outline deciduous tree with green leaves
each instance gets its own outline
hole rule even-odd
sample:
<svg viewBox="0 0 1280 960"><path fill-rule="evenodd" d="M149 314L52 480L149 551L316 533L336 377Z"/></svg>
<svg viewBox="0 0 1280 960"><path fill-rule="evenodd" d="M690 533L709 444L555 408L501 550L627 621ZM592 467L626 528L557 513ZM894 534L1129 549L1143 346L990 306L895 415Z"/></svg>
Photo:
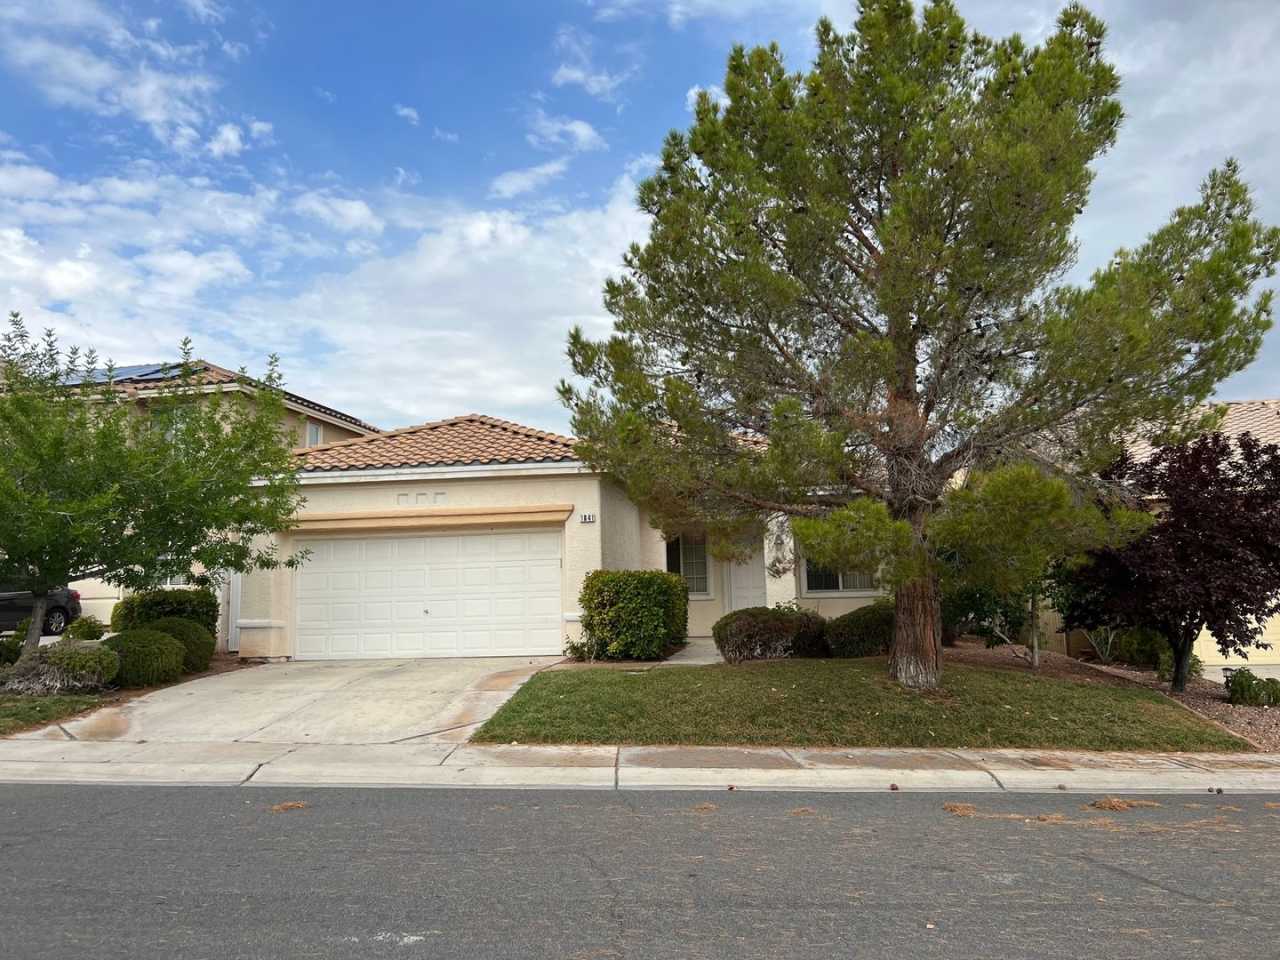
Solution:
<svg viewBox="0 0 1280 960"><path fill-rule="evenodd" d="M1000 606L1011 605L1026 610L1030 634L1028 656L1033 667L1039 667L1040 638L1040 608L1047 580L1057 565L1094 549L1125 546L1152 523L1148 514L1111 503L1105 509L1091 492L1074 489L1066 480L1028 462L1009 464L969 475L962 486L948 493L931 524L931 542L939 560L940 577L944 591L972 591L994 598Z"/></svg>
<svg viewBox="0 0 1280 960"><path fill-rule="evenodd" d="M185 342L173 378L149 393L144 404L114 383L109 366L104 375L94 354L61 349L52 331L34 339L15 312L0 340L0 518L0 581L32 591L35 601L25 647L38 645L50 590L78 579L97 578L131 589L147 588L168 577L202 570L204 580L215 580L224 573L297 564L302 555L281 557L266 535L288 528L300 503L292 436L284 429L281 379L274 358L264 379L246 380L247 391L204 391L194 376L190 344Z"/></svg>
<svg viewBox="0 0 1280 960"><path fill-rule="evenodd" d="M1088 199L1093 163L1113 144L1122 119L1117 72L1104 56L1105 25L1078 4L1065 7L1052 34L1036 47L1015 36L996 41L970 31L951 2L932 2L918 18L907 0L864 0L852 32L844 36L825 20L817 26L817 59L806 74L788 72L777 47L732 50L725 81L726 107L702 94L689 132L668 135L658 171L639 188L639 206L653 218L649 241L633 247L604 295L616 329L604 342L572 332L568 352L578 382L561 385L585 461L620 478L666 533L702 525L721 557L740 551L744 533L791 523L801 550L836 561L832 543L850 548L843 565L882 565L898 607L890 673L907 686L928 687L939 681L938 568L929 527L947 488L961 472L1019 453L1053 464L1105 460L1124 435L1154 435L1189 420L1216 383L1252 360L1271 321L1270 294L1251 299L1254 283L1274 270L1280 233L1259 223L1235 161L1208 174L1199 196L1134 249L1122 249L1083 286L1064 282L1078 255L1071 228Z"/></svg>

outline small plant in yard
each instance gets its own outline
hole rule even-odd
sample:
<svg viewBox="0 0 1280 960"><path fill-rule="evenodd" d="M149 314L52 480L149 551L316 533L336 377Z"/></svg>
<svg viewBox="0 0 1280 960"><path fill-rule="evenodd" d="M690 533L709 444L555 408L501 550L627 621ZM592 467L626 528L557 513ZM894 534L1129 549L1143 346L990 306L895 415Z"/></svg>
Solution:
<svg viewBox="0 0 1280 960"><path fill-rule="evenodd" d="M660 571L598 570L586 575L580 595L582 639L566 643L566 654L581 660L614 659L657 659L672 647L686 641L688 618L688 592L684 580L678 575Z"/></svg>
<svg viewBox="0 0 1280 960"><path fill-rule="evenodd" d="M1158 679L1165 682L1169 682L1173 676L1175 668L1175 658L1173 652L1167 648L1160 651L1159 657L1156 666L1156 671ZM1186 678L1191 679L1197 679L1203 677L1203 663L1197 655L1192 654L1187 669Z"/></svg>
<svg viewBox="0 0 1280 960"><path fill-rule="evenodd" d="M105 624L97 618L91 615L83 615L70 623L65 630L61 639L78 643L96 643L104 637L107 629Z"/></svg>
<svg viewBox="0 0 1280 960"><path fill-rule="evenodd" d="M119 654L120 662L117 680L121 687L141 687L170 683L179 679L182 673L185 654L185 649L181 643L165 633L155 630L136 628L116 634L104 641L103 645Z"/></svg>
<svg viewBox="0 0 1280 960"><path fill-rule="evenodd" d="M828 655L829 651L825 638L825 619L813 612L796 608L778 607L753 607L734 611L721 618L713 625L712 632L717 649L728 664L751 660L780 659L791 657L819 657Z"/></svg>
<svg viewBox="0 0 1280 960"><path fill-rule="evenodd" d="M201 624L191 620L178 617L167 617L145 624L146 629L166 633L184 646L184 657L183 668L186 673L197 673L207 670L216 647L215 638Z"/></svg>
<svg viewBox="0 0 1280 960"><path fill-rule="evenodd" d="M887 653L893 638L895 607L892 599L886 598L833 619L827 624L827 640L834 657L858 657L877 656Z"/></svg>
<svg viewBox="0 0 1280 960"><path fill-rule="evenodd" d="M119 659L114 651L98 645L87 645L63 639L54 644L26 652L16 663L0 671L0 689L10 693L38 696L48 696L68 693L97 691L109 684L118 673Z"/></svg>
<svg viewBox="0 0 1280 960"><path fill-rule="evenodd" d="M0 668L15 663L21 655L23 647L22 634L15 633L14 635L0 638Z"/></svg>
<svg viewBox="0 0 1280 960"><path fill-rule="evenodd" d="M1227 684L1228 700L1234 705L1280 707L1280 679L1272 678L1261 679L1245 667L1234 671Z"/></svg>

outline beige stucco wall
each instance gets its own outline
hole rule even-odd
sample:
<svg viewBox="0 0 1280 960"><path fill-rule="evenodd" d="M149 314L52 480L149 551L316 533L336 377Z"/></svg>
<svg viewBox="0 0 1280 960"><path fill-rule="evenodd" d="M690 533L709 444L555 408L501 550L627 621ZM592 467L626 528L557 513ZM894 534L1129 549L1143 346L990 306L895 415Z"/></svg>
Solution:
<svg viewBox="0 0 1280 960"><path fill-rule="evenodd" d="M306 425L311 422L317 423L321 429L320 443L330 443L365 435L362 431L359 431L316 418L309 417L297 411L287 409L282 422L293 434L296 439L296 446L304 446L306 442Z"/></svg>
<svg viewBox="0 0 1280 960"><path fill-rule="evenodd" d="M1247 660L1239 657L1223 657L1215 641L1209 631L1204 631L1198 639L1193 652L1207 665L1240 667L1240 666L1280 664L1280 616L1269 621L1265 626L1263 632L1264 641L1271 644L1271 650L1251 650Z"/></svg>
<svg viewBox="0 0 1280 960"><path fill-rule="evenodd" d="M99 579L87 579L70 583L68 588L79 591L81 595L82 614L94 616L105 623L109 623L112 611L123 595L122 589Z"/></svg>
<svg viewBox="0 0 1280 960"><path fill-rule="evenodd" d="M573 504L573 511L563 527L561 600L566 638L576 639L579 633L577 599L584 576L603 565L601 478L588 473L544 474L535 472L492 478L471 478L410 481L375 481L311 484L304 486L306 504L298 516L305 521L307 514L431 507L508 507L544 504ZM277 570L244 576L240 609L240 653L242 657L281 657L293 655L293 571ZM291 553L306 545L309 536L303 531L293 531L278 538L282 553ZM596 523L580 523L582 513L596 514ZM376 532L362 530L349 535L357 537L376 536ZM311 535L327 539L342 535L327 532ZM471 532L483 532L488 528L474 527Z"/></svg>

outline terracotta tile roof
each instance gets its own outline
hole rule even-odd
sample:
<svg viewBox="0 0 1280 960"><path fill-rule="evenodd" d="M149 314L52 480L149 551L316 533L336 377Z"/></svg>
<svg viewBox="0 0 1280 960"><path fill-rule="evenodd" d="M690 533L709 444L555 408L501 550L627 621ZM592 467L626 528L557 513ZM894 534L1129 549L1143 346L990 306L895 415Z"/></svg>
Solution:
<svg viewBox="0 0 1280 960"><path fill-rule="evenodd" d="M576 460L573 439L484 415L471 414L299 450L297 454L302 471L357 470L404 467L563 462Z"/></svg>
<svg viewBox="0 0 1280 960"><path fill-rule="evenodd" d="M1264 443L1280 444L1280 399L1227 402L1214 405L1227 408L1219 430L1230 438L1248 432ZM1153 448L1145 442L1134 443L1131 453L1138 459L1143 460L1153 452Z"/></svg>
<svg viewBox="0 0 1280 960"><path fill-rule="evenodd" d="M114 381L121 389L131 393L155 387L178 378L179 365L175 363L154 363L133 365L116 368L113 372ZM378 428L354 416L285 390L286 399L297 405L326 415L364 430L375 433L380 432ZM220 385L238 382L242 377L236 372L202 360L193 360L193 381L200 385ZM93 371L87 379L100 383L106 381L106 369Z"/></svg>

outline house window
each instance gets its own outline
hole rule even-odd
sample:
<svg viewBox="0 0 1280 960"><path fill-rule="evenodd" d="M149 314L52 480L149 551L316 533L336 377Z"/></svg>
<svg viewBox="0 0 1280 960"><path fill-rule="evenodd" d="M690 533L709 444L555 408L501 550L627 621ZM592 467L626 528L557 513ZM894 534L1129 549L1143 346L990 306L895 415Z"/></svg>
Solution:
<svg viewBox="0 0 1280 960"><path fill-rule="evenodd" d="M160 585L165 588L180 587L186 587L190 585L190 578L188 574L172 574L164 578Z"/></svg>
<svg viewBox="0 0 1280 960"><path fill-rule="evenodd" d="M322 429L321 424L313 421L308 421L306 431L306 446L311 447L320 445L322 441Z"/></svg>
<svg viewBox="0 0 1280 960"><path fill-rule="evenodd" d="M667 571L681 575L685 580L689 593L698 596L709 596L709 566L705 535L684 535L667 542Z"/></svg>
<svg viewBox="0 0 1280 960"><path fill-rule="evenodd" d="M850 571L839 572L833 571L806 560L805 567L805 593L842 592L871 592L879 589L875 576L864 572Z"/></svg>

